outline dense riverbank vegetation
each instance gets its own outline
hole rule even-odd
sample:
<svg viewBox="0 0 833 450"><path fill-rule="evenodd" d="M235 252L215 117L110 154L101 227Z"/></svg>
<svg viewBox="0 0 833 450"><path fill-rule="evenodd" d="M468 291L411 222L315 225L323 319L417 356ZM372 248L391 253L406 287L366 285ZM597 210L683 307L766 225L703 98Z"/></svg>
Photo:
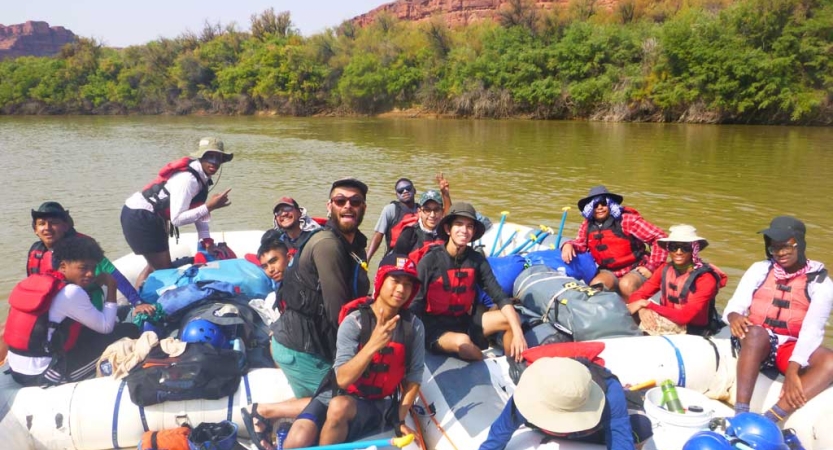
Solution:
<svg viewBox="0 0 833 450"><path fill-rule="evenodd" d="M404 23L383 15L366 29L347 24L310 37L299 36L287 14L270 10L254 15L248 32L235 25L206 24L202 31L122 49L109 49L90 39L81 39L54 58L25 57L0 63L0 112L7 114L192 114L196 113L251 114L263 111L294 115L331 114L380 114L394 109L478 118L521 116L545 119L587 118L594 120L833 124L833 0L743 0L725 4L718 0L648 2L644 0L621 0L612 12L598 9L594 0L571 0L569 6L551 11L538 11L525 0L512 0L497 20L449 30L440 20L423 23Z"/></svg>

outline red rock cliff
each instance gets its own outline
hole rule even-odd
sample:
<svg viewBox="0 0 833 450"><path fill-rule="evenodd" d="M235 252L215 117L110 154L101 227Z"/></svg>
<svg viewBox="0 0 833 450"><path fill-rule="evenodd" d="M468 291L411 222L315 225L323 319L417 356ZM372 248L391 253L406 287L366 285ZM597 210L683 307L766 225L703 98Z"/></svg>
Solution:
<svg viewBox="0 0 833 450"><path fill-rule="evenodd" d="M495 18L498 11L509 1L505 0L399 0L394 2L383 5L353 19L353 22L361 26L365 26L371 23L378 14L389 13L401 20L414 21L423 21L435 16L443 17L450 26L464 25L488 18ZM570 0L533 0L538 9L547 10L552 9L559 5L567 5ZM610 8L617 0L601 0L596 2L596 8Z"/></svg>
<svg viewBox="0 0 833 450"><path fill-rule="evenodd" d="M7 26L0 25L0 60L22 56L49 56L57 54L64 45L76 39L76 35L62 26L50 27L48 23L36 21L27 21L27 23Z"/></svg>

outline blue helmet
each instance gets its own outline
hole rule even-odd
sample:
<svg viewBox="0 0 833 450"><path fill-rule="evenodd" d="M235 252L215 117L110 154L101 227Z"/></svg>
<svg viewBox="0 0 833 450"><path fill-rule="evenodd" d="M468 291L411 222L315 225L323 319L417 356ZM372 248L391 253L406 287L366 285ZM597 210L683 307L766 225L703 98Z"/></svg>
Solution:
<svg viewBox="0 0 833 450"><path fill-rule="evenodd" d="M759 414L748 412L738 414L734 417L725 419L727 420L726 436L735 441L739 441L756 450L790 450L784 441L782 433L776 424L770 420Z"/></svg>
<svg viewBox="0 0 833 450"><path fill-rule="evenodd" d="M180 333L180 339L185 342L193 343L197 343L201 342L210 344L216 348L226 348L228 345L228 340L219 325L203 319L197 319L187 323Z"/></svg>
<svg viewBox="0 0 833 450"><path fill-rule="evenodd" d="M683 447L683 450L732 450L733 448L729 441L721 434L713 431L701 431L696 433L687 441Z"/></svg>

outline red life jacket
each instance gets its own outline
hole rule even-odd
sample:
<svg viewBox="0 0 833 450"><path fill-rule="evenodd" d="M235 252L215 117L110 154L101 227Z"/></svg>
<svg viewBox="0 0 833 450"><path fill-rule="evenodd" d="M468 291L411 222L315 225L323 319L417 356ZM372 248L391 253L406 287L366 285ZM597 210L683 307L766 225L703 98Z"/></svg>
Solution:
<svg viewBox="0 0 833 450"><path fill-rule="evenodd" d="M389 249L394 248L398 239L402 232L406 227L415 225L419 220L418 214L414 213L410 213L405 215L402 219L391 228L390 233Z"/></svg>
<svg viewBox="0 0 833 450"><path fill-rule="evenodd" d="M49 271L53 270L52 263L52 251L46 248L42 241L38 240L30 247L27 260L26 272L27 276L37 273L45 274ZM85 235L78 233L72 228L65 234L64 238L75 236L82 237L86 237Z"/></svg>
<svg viewBox="0 0 833 450"><path fill-rule="evenodd" d="M389 344L384 348L374 354L371 362L358 380L346 389L348 393L372 400L379 399L394 395L405 377L410 359L410 351L408 347L413 340L414 333L413 316L406 308L399 311L400 321ZM359 340L359 350L368 342L376 326L376 318L370 306L374 300L369 297L361 297L342 306L339 316L339 325L352 312L358 310L360 314L360 322L361 328Z"/></svg>
<svg viewBox="0 0 833 450"><path fill-rule="evenodd" d="M166 219L170 219L170 193L165 187L168 180L176 174L183 172L188 172L196 178L200 185L200 190L198 194L191 199L189 210L204 204L208 196L209 187L211 180L206 183L203 181L198 172L188 165L195 160L187 156L180 159L166 164L159 172L158 176L149 184L143 188L142 193L144 197L153 207L154 213ZM167 195L163 198L159 198L162 191Z"/></svg>
<svg viewBox="0 0 833 450"><path fill-rule="evenodd" d="M395 243L405 226L415 223L418 219L418 215L416 211L412 212L408 212L405 205L396 200L391 202L391 203L395 205L395 213L394 220L388 225L388 229L385 234L386 243L388 249L393 249ZM408 223L403 226L397 227L404 221L408 221Z"/></svg>
<svg viewBox="0 0 833 450"><path fill-rule="evenodd" d="M688 294L696 291L695 279L704 274L709 274L715 278L718 288L725 287L728 277L717 267L706 262L698 269L678 275L672 264L667 264L662 273L661 290L661 299L663 306L668 306L681 310L687 303ZM710 299L708 309L697 315L688 325L691 329L689 334L704 334L698 331L704 327L710 326L722 327L719 316L716 310L716 301L717 291L714 296Z"/></svg>
<svg viewBox="0 0 833 450"><path fill-rule="evenodd" d="M409 258L417 265L421 259L434 247L443 246L444 242L445 241L439 240L433 241L426 242L420 247L413 251L408 254Z"/></svg>
<svg viewBox="0 0 833 450"><path fill-rule="evenodd" d="M591 221L588 225L586 237L587 246L600 268L615 271L623 268L636 266L648 252L645 243L632 236L625 235L622 229L622 220L613 219L609 225L606 223L596 231L591 231L591 227L595 226ZM635 210L628 207L623 207L623 214L640 214Z"/></svg>
<svg viewBox="0 0 833 450"><path fill-rule="evenodd" d="M4 336L11 352L22 356L33 357L47 357L58 351L68 351L75 346L82 327L80 323L68 318L64 319L60 324L49 322L48 315L53 300L57 293L66 286L64 276L57 272L49 271L45 274L33 274L17 284L10 294L9 301L10 308ZM48 333L51 328L55 328L50 342Z"/></svg>
<svg viewBox="0 0 833 450"><path fill-rule="evenodd" d="M466 258L460 268L446 267L441 268L441 275L431 282L428 286L425 298L426 306L426 313L435 315L460 316L470 313L476 297L476 271L469 258ZM429 251L446 251L443 246L435 246ZM446 262L449 258L442 258Z"/></svg>
<svg viewBox="0 0 833 450"><path fill-rule="evenodd" d="M782 285L782 280L776 280L773 270L771 266L765 279L758 289L754 292L748 318L752 322L772 330L776 334L798 338L802 323L811 301L808 291L808 285L813 282L823 282L827 276L827 270L825 269L787 280Z"/></svg>

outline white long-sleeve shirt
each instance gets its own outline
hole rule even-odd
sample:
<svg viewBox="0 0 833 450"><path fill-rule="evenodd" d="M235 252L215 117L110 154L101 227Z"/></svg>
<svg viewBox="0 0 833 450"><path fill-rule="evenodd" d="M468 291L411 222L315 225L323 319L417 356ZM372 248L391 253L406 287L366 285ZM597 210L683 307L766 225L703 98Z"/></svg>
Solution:
<svg viewBox="0 0 833 450"><path fill-rule="evenodd" d="M196 228L199 239L210 238L209 228L210 214L205 204L189 210L192 199L199 194L202 185L190 172L184 171L170 177L165 186L170 195L170 216L172 225L178 227L193 223ZM126 200L125 205L131 209L142 209L153 212L153 205L139 192L135 193ZM204 172L200 160L194 160L188 165L198 173L203 183L207 184L210 179ZM164 191L159 193L160 198L166 198Z"/></svg>
<svg viewBox="0 0 833 450"><path fill-rule="evenodd" d="M810 283L807 288L810 298L810 305L803 321L795 347L790 360L798 363L803 367L807 367L810 355L823 343L826 323L833 306L833 282L828 275L822 283L814 282ZM724 310L723 319L727 324L729 313L737 313L744 316L748 316L754 292L765 280L772 262L768 261L755 262L745 273ZM816 261L809 261L810 265L807 272L815 272L824 268L824 264ZM780 345L795 338L776 334Z"/></svg>
<svg viewBox="0 0 833 450"><path fill-rule="evenodd" d="M67 318L73 319L88 328L102 334L107 334L113 331L117 316L117 303L105 302L102 311L98 311L91 302L89 296L85 290L77 285L69 284L56 294L49 309L48 318L50 322L60 323ZM47 369L52 360L51 356L41 357L30 357L9 353L8 360L10 367L17 373L28 375L39 375ZM49 329L48 338L51 340L53 330Z"/></svg>

